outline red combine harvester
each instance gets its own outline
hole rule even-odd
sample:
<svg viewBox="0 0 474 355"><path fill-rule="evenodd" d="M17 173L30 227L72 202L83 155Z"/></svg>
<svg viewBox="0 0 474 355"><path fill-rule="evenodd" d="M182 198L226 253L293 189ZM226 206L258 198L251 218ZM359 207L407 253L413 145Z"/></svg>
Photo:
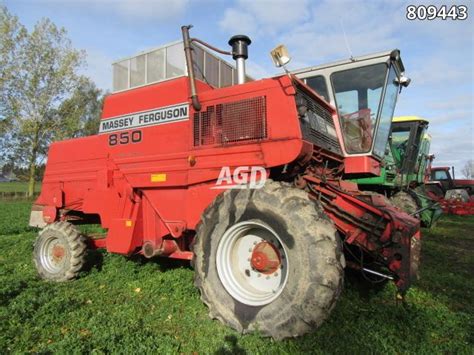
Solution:
<svg viewBox="0 0 474 355"><path fill-rule="evenodd" d="M451 176L449 167L431 167L430 164L427 174L426 188L428 193L434 200L439 202L442 208L444 213L462 215L474 215L474 180L468 179L455 179L454 174L454 167L452 167L452 176ZM431 156L430 162L433 160L434 156Z"/></svg>
<svg viewBox="0 0 474 355"><path fill-rule="evenodd" d="M419 221L391 206L382 195L359 191L349 178L378 175L386 144L397 96L407 82L399 50L334 64L332 77L337 90L353 96L353 101L338 102L338 110L355 110L345 122L339 122L337 110L293 74L246 82L245 63L250 38L236 35L229 42L238 69L233 68L208 52L206 42L189 38L189 27L183 26L183 41L114 64L114 92L105 99L99 135L51 144L41 193L32 209L30 224L42 228L34 248L34 258L40 277L49 280L62 281L75 278L83 265L86 248L105 248L108 252L126 255L141 254L148 258L156 256L190 260L195 270L195 282L212 316L243 333L258 329L262 334L279 339L301 335L320 325L330 314L341 292L346 265L374 277L394 280L401 296L409 288L418 268L420 245ZM74 225L100 223L108 232L102 238L82 236ZM283 64L283 51L273 53L275 62ZM355 140L363 135L364 145Z"/></svg>

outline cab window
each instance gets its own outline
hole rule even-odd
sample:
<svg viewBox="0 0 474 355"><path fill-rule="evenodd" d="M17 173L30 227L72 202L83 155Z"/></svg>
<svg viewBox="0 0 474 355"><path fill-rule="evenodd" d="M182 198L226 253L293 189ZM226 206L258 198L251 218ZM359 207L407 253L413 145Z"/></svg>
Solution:
<svg viewBox="0 0 474 355"><path fill-rule="evenodd" d="M346 152L352 154L366 153L370 151L375 134L375 128L377 124L377 116L388 67L385 63L378 63L373 65L348 69L331 74L331 79L335 97L336 105L339 115Z"/></svg>
<svg viewBox="0 0 474 355"><path fill-rule="evenodd" d="M326 82L324 77L320 75L314 77L306 78L306 84L309 86L320 95L327 101L329 102L329 97Z"/></svg>
<svg viewBox="0 0 474 355"><path fill-rule="evenodd" d="M448 177L446 171L442 170L439 170L434 172L434 179L435 181L442 180L448 180Z"/></svg>

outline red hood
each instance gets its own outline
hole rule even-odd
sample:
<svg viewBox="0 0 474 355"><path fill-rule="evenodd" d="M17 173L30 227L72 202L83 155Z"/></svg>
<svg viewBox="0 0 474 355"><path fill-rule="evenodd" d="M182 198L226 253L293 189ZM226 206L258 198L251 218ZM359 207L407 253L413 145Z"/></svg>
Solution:
<svg viewBox="0 0 474 355"><path fill-rule="evenodd" d="M470 179L455 179L454 181L455 185L473 185L474 187L474 180Z"/></svg>

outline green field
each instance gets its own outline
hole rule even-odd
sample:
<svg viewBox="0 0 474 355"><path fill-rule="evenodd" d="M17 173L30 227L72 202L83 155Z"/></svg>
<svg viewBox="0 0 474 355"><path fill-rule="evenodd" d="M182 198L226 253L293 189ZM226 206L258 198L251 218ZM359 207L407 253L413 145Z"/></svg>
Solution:
<svg viewBox="0 0 474 355"><path fill-rule="evenodd" d="M0 182L0 192L27 192L28 190L28 183L26 182ZM35 186L35 192L40 192L41 188L41 183L37 182Z"/></svg>
<svg viewBox="0 0 474 355"><path fill-rule="evenodd" d="M474 217L445 216L433 231L424 231L421 279L408 293L406 305L395 303L395 289L391 284L380 292L368 291L354 281L346 280L345 289L335 310L328 321L315 333L296 339L279 342L253 335L241 335L208 318L206 308L200 301L198 292L193 286L193 271L188 266L166 260L148 260L138 257L129 258L98 252L90 254L90 266L77 281L60 284L43 282L36 278L31 259L32 246L36 232L26 226L30 207L27 202L2 202L0 208L0 352L71 353L93 352L98 353L217 353L221 354L268 353L344 353L355 354L378 353L439 353L472 354L474 350Z"/></svg>

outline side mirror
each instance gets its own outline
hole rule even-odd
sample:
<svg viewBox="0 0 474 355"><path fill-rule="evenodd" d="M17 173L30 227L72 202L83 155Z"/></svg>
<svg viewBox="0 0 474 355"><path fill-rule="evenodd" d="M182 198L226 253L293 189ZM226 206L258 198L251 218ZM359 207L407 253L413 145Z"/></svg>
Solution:
<svg viewBox="0 0 474 355"><path fill-rule="evenodd" d="M405 76L402 76L399 81L400 85L404 87L409 87L407 86L411 83L411 79Z"/></svg>
<svg viewBox="0 0 474 355"><path fill-rule="evenodd" d="M291 58L287 49L285 45L279 45L273 49L270 53L273 62L276 67L283 67L290 62Z"/></svg>
<svg viewBox="0 0 474 355"><path fill-rule="evenodd" d="M403 75L403 72L402 75L399 79L395 79L398 84L399 84L399 93L401 93L403 87L408 87L411 82L411 79Z"/></svg>

